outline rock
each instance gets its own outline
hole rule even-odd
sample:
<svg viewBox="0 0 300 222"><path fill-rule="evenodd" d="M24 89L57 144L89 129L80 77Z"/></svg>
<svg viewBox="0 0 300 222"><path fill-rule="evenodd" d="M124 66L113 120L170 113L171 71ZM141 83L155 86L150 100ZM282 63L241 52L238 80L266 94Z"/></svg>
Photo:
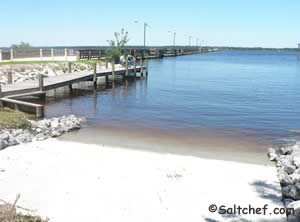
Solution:
<svg viewBox="0 0 300 222"><path fill-rule="evenodd" d="M50 132L50 136L53 137L58 137L62 135L62 132L59 130L53 130Z"/></svg>
<svg viewBox="0 0 300 222"><path fill-rule="evenodd" d="M286 198L284 199L283 200L284 206L287 207L288 207L288 205L292 203L293 201L294 203L294 200L290 198Z"/></svg>
<svg viewBox="0 0 300 222"><path fill-rule="evenodd" d="M293 174L289 175L290 178L292 182L292 184L294 184L298 182L300 182L300 174L294 172Z"/></svg>
<svg viewBox="0 0 300 222"><path fill-rule="evenodd" d="M8 142L9 146L13 146L19 144L17 140L16 140L14 136L10 135Z"/></svg>
<svg viewBox="0 0 300 222"><path fill-rule="evenodd" d="M12 133L13 136L17 136L23 133L23 129L15 129L17 130L13 130Z"/></svg>
<svg viewBox="0 0 300 222"><path fill-rule="evenodd" d="M51 128L55 128L59 127L59 119L55 118L56 119L52 119L50 124L51 126Z"/></svg>
<svg viewBox="0 0 300 222"><path fill-rule="evenodd" d="M270 161L276 161L278 157L278 154L277 156L276 152L274 148L269 148L268 153L268 154Z"/></svg>
<svg viewBox="0 0 300 222"><path fill-rule="evenodd" d="M278 158L277 165L277 166L283 169L286 173L291 174L296 170L296 166L294 166L292 162L293 162L293 157L291 156L281 156Z"/></svg>
<svg viewBox="0 0 300 222"><path fill-rule="evenodd" d="M293 181L291 177L282 169L278 170L278 173L277 173L279 181L282 186L285 186L293 184Z"/></svg>
<svg viewBox="0 0 300 222"><path fill-rule="evenodd" d="M280 150L283 155L287 155L292 153L293 151L293 146L283 146L285 147L281 147Z"/></svg>
<svg viewBox="0 0 300 222"><path fill-rule="evenodd" d="M32 135L29 133L26 132L22 134L17 137L16 140L18 143L27 143L32 142Z"/></svg>
<svg viewBox="0 0 300 222"><path fill-rule="evenodd" d="M4 142L6 141L2 139L0 139L0 150L2 150L8 147L8 144Z"/></svg>
<svg viewBox="0 0 300 222"><path fill-rule="evenodd" d="M288 211L291 211L291 209L295 209L292 211L294 212L287 212L288 220L286 221L291 222L296 222L300 221L300 201L294 201L287 205L287 207Z"/></svg>
<svg viewBox="0 0 300 222"><path fill-rule="evenodd" d="M9 138L9 133L7 132L2 132L0 135L0 139L4 140L8 140Z"/></svg>
<svg viewBox="0 0 300 222"><path fill-rule="evenodd" d="M289 186L284 186L282 189L282 191L283 197L290 198L292 198L294 200L300 200L300 194L297 190L295 186L291 185L287 185Z"/></svg>

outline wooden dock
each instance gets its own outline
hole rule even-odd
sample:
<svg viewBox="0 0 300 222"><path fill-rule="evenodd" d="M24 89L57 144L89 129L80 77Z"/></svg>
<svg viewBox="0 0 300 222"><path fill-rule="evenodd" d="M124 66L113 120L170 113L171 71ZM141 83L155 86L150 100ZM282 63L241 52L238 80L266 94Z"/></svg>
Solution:
<svg viewBox="0 0 300 222"><path fill-rule="evenodd" d="M47 91L55 89L66 86L72 88L72 84L88 81L93 81L95 88L97 84L97 78L104 77L107 84L110 78L113 82L117 76L121 76L125 80L129 75L129 73L134 73L134 77L139 73L141 77L148 74L147 66L146 63L138 65L131 66L125 65L125 67L120 68L116 68L113 62L111 68L98 69L96 64L93 65L93 71L87 71L77 72L71 73L71 65L69 65L69 73L57 76L50 77L44 78L43 75L40 75L38 80L27 80L23 82L4 85L2 88L0 84L0 106L13 106L16 110L20 110L30 112L34 112L37 118L43 117L44 113L44 109L43 105L22 101L21 98L32 96L45 97Z"/></svg>

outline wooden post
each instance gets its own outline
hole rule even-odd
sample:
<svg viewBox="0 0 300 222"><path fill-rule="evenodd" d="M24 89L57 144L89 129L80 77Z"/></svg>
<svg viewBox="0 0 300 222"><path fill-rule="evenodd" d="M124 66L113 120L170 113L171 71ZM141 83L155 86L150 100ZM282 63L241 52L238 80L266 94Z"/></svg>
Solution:
<svg viewBox="0 0 300 222"><path fill-rule="evenodd" d="M140 74L142 78L144 74L143 71L144 73L143 66L143 61L141 58L140 63Z"/></svg>
<svg viewBox="0 0 300 222"><path fill-rule="evenodd" d="M105 75L105 80L106 86L108 84L109 80L109 76L107 75Z"/></svg>
<svg viewBox="0 0 300 222"><path fill-rule="evenodd" d="M10 49L10 60L13 61L14 57L13 52L14 54L14 50L12 49Z"/></svg>
<svg viewBox="0 0 300 222"><path fill-rule="evenodd" d="M105 63L105 68L108 69L108 60L106 58Z"/></svg>
<svg viewBox="0 0 300 222"><path fill-rule="evenodd" d="M3 97L2 92L2 85L0 83L0 107L4 106L3 105L3 101L2 103L1 99Z"/></svg>
<svg viewBox="0 0 300 222"><path fill-rule="evenodd" d="M115 62L113 59L111 65L112 63L112 79L115 80Z"/></svg>
<svg viewBox="0 0 300 222"><path fill-rule="evenodd" d="M70 62L68 62L68 73L72 73L72 63ZM69 85L69 89L72 93L73 89L72 84Z"/></svg>
<svg viewBox="0 0 300 222"><path fill-rule="evenodd" d="M42 106L40 107L36 107L36 118L42 118L44 115L44 107Z"/></svg>
<svg viewBox="0 0 300 222"><path fill-rule="evenodd" d="M12 71L10 71L6 74L8 74L8 84L12 84Z"/></svg>
<svg viewBox="0 0 300 222"><path fill-rule="evenodd" d="M70 62L68 62L68 73L72 73L72 63Z"/></svg>
<svg viewBox="0 0 300 222"><path fill-rule="evenodd" d="M148 76L148 60L145 60L145 66L146 76Z"/></svg>
<svg viewBox="0 0 300 222"><path fill-rule="evenodd" d="M51 55L53 61L54 59L54 50L55 49L51 48Z"/></svg>
<svg viewBox="0 0 300 222"><path fill-rule="evenodd" d="M94 63L93 66L93 78L94 88L97 84L97 63Z"/></svg>
<svg viewBox="0 0 300 222"><path fill-rule="evenodd" d="M68 53L67 48L66 47L65 50L65 61L69 60L67 59Z"/></svg>
<svg viewBox="0 0 300 222"><path fill-rule="evenodd" d="M43 60L43 50L44 49L40 48L40 59Z"/></svg>
<svg viewBox="0 0 300 222"><path fill-rule="evenodd" d="M127 56L125 63L125 75L127 78L128 74L128 58Z"/></svg>
<svg viewBox="0 0 300 222"><path fill-rule="evenodd" d="M43 77L45 77L41 74L39 74L39 90L42 91L44 90L44 81Z"/></svg>
<svg viewBox="0 0 300 222"><path fill-rule="evenodd" d="M134 71L135 77L137 72L136 69L136 60L134 60Z"/></svg>

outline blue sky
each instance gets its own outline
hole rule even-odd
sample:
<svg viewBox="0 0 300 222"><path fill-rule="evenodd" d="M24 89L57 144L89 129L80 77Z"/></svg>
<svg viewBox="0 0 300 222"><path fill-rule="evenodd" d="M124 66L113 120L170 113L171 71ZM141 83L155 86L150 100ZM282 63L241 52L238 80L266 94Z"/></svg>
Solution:
<svg viewBox="0 0 300 222"><path fill-rule="evenodd" d="M0 46L7 46L22 41L30 42L33 46L70 45L107 45L106 40L112 38L113 32L125 28L129 33L131 45L143 44L143 23L134 23L135 20L147 21L150 25L147 36L147 45L171 45L173 36L167 31L177 31L177 44L188 44L188 35L193 36L192 44L196 44L196 37L204 41L205 45L281 47L295 47L300 40L300 0L180 0L153 0L149 1L135 0L55 0L10 0L0 2L1 9L0 13L1 31Z"/></svg>

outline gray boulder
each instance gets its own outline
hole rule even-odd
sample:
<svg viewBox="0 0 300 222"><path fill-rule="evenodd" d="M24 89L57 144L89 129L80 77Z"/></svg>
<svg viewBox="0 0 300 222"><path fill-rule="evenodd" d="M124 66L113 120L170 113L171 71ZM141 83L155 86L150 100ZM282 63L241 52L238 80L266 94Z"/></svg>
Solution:
<svg viewBox="0 0 300 222"><path fill-rule="evenodd" d="M282 191L283 197L288 198L292 198L294 200L300 200L300 193L295 186L291 185L286 185L288 186L284 186L282 189Z"/></svg>
<svg viewBox="0 0 300 222"><path fill-rule="evenodd" d="M279 169L277 174L279 179L280 184L283 186L285 186L293 184L293 180L292 179L283 169Z"/></svg>
<svg viewBox="0 0 300 222"><path fill-rule="evenodd" d="M2 150L8 147L8 143L6 142L4 141L6 140L0 139L0 150Z"/></svg>

